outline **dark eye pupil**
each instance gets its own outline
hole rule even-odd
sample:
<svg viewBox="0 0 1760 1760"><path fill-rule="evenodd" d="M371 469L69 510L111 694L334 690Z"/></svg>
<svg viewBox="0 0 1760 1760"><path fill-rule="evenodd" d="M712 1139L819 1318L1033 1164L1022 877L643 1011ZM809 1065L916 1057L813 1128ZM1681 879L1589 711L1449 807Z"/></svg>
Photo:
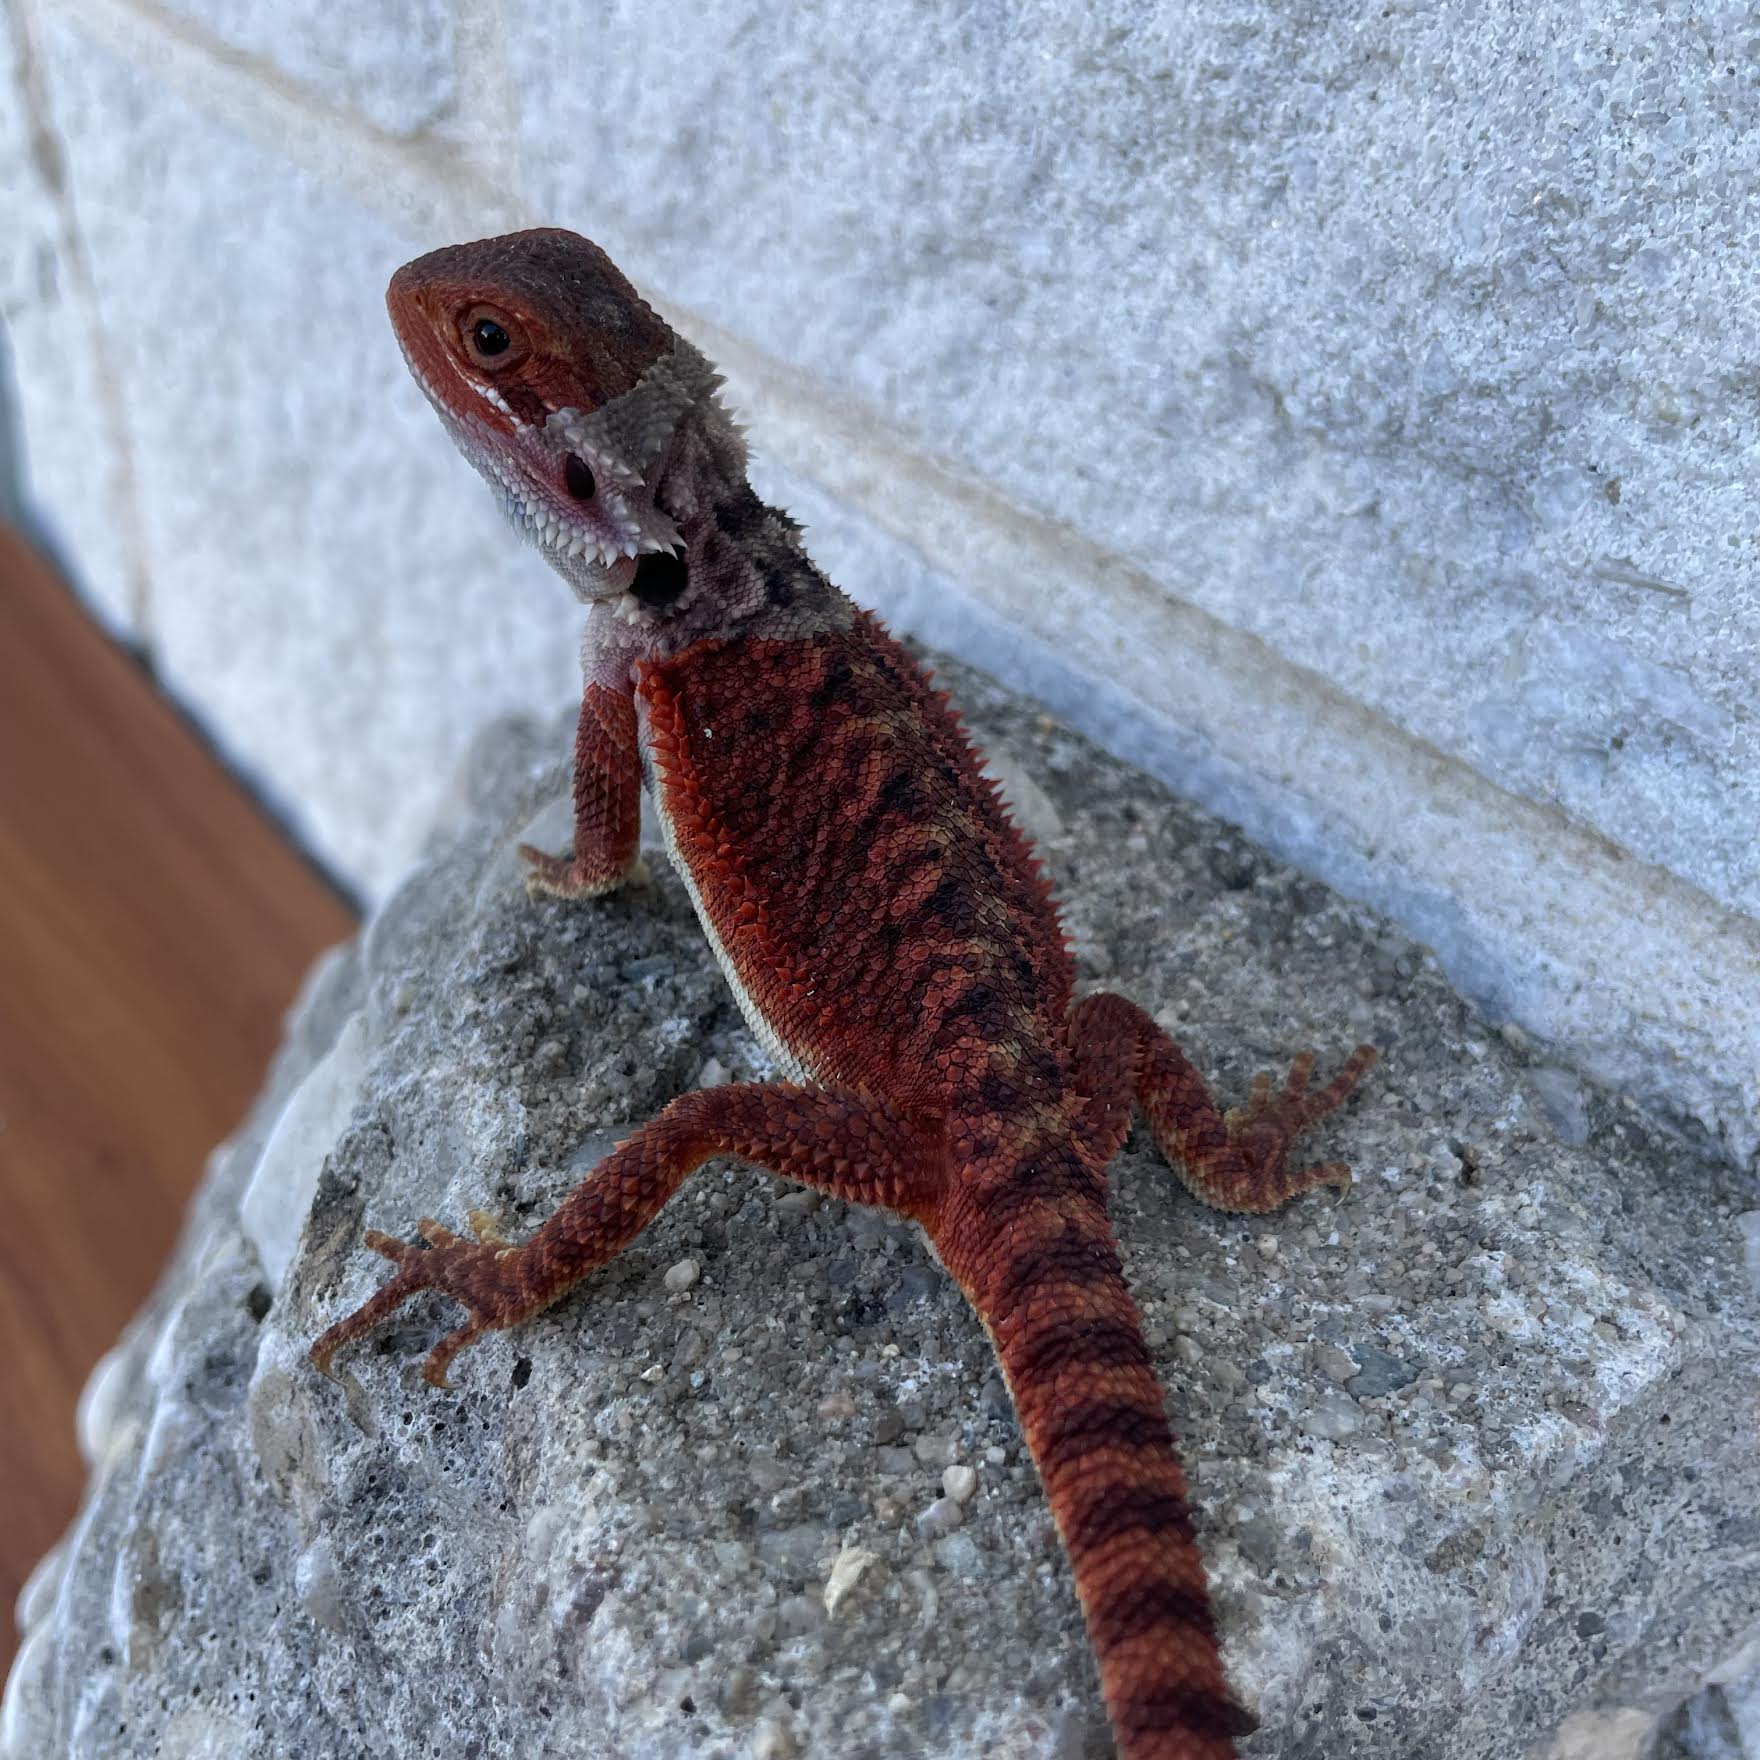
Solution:
<svg viewBox="0 0 1760 1760"><path fill-rule="evenodd" d="M495 321L484 318L477 321L473 331L473 342L478 353L484 356L495 356L504 352L510 347L510 339L505 329Z"/></svg>

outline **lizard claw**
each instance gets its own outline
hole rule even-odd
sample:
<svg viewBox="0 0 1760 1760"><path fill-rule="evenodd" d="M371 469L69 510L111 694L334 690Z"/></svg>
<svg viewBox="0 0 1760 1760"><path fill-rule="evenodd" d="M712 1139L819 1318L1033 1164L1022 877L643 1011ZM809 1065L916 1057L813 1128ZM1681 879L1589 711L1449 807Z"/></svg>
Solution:
<svg viewBox="0 0 1760 1760"><path fill-rule="evenodd" d="M644 860L638 855L626 869L607 878L590 878L583 875L574 857L553 855L528 844L520 844L516 852L528 865L525 884L528 897L534 900L549 897L570 900L603 896L627 884L643 884L651 877Z"/></svg>
<svg viewBox="0 0 1760 1760"><path fill-rule="evenodd" d="M1361 1044L1352 1053L1335 1076L1322 1090L1308 1091L1317 1057L1312 1049L1303 1049L1293 1058L1280 1091L1274 1091L1270 1075L1260 1072L1251 1081L1247 1102L1223 1115L1230 1142L1274 1184L1273 1205L1320 1185L1330 1186L1344 1196L1354 1183L1348 1164L1325 1162L1294 1172L1283 1169L1283 1160L1296 1135L1342 1103L1380 1057L1376 1048Z"/></svg>
<svg viewBox="0 0 1760 1760"><path fill-rule="evenodd" d="M522 1249L509 1244L485 1213L477 1211L470 1217L478 1239L469 1242L429 1217L417 1220L416 1233L428 1244L425 1249L375 1230L366 1230L365 1243L399 1268L368 1301L326 1330L310 1348L311 1361L326 1375L339 1348L368 1333L412 1296L428 1289L453 1298L470 1312L469 1322L442 1338L429 1353L423 1367L424 1378L436 1387L448 1387L446 1371L453 1358L485 1331L516 1325L540 1306L523 1290Z"/></svg>
<svg viewBox="0 0 1760 1760"><path fill-rule="evenodd" d="M467 1212L467 1222L478 1241L498 1248L507 1248L514 1245L501 1230L496 1218L485 1209L473 1208Z"/></svg>

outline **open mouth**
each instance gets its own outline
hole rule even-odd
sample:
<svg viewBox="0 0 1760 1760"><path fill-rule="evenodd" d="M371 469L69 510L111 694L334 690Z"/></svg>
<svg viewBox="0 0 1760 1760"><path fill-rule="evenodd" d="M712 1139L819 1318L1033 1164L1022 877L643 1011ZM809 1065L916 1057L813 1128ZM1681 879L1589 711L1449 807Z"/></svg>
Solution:
<svg viewBox="0 0 1760 1760"><path fill-rule="evenodd" d="M627 396L592 413L573 407L548 411L538 423L522 417L496 389L471 377L465 408L437 387L400 331L399 340L409 370L464 456L486 480L512 527L543 553L583 599L599 599L628 591L643 557L676 550L682 540L672 519L654 503L650 474L692 393L682 379L662 374L632 406ZM478 398L505 419L505 425L469 404Z"/></svg>
<svg viewBox="0 0 1760 1760"><path fill-rule="evenodd" d="M455 406L435 385L400 334L399 341L408 369L462 452L490 484L507 518L519 533L558 561L579 561L605 567L666 544L644 541L643 522L630 507L623 488L613 477L631 475L573 449L558 458L546 432L560 420L562 435L572 439L566 418L575 412L556 412L539 428L519 420L493 387L473 385L472 389L509 418L514 430L510 436Z"/></svg>

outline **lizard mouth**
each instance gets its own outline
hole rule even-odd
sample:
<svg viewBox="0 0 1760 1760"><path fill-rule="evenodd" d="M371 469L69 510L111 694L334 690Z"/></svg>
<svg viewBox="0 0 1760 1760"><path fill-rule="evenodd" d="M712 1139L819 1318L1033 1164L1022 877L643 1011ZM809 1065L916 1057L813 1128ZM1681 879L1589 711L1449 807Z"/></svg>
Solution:
<svg viewBox="0 0 1760 1760"><path fill-rule="evenodd" d="M541 428L527 425L509 437L480 423L449 416L457 444L487 481L510 525L540 551L584 603L617 598L631 588L643 555L675 549L681 540L673 521L653 504L651 492L640 476L584 442L566 410L554 413Z"/></svg>
<svg viewBox="0 0 1760 1760"><path fill-rule="evenodd" d="M645 550L666 547L645 534L623 497L600 492L599 476L580 454L570 451L557 461L546 446L538 471L523 462L508 462L486 447L478 455L479 468L490 481L513 526L558 563L579 560L605 568L636 557ZM560 490L549 481L552 476L560 479Z"/></svg>
<svg viewBox="0 0 1760 1760"><path fill-rule="evenodd" d="M408 368L461 452L488 483L511 526L539 550L584 603L619 597L631 588L643 556L677 550L682 540L674 522L655 502L667 442L693 395L693 377L671 369L645 376L634 391L595 411L572 407L547 410L539 420L523 419L494 386L470 377L462 397L436 385L400 331L399 339Z"/></svg>
<svg viewBox="0 0 1760 1760"><path fill-rule="evenodd" d="M520 420L492 388L473 384L471 389L499 410L505 425L496 424L477 411L461 408L434 383L407 343L402 350L408 368L462 454L486 480L510 525L544 554L584 599L624 591L642 553L674 548L679 537L670 519L653 506L641 475L613 456L591 431L580 410L552 411L540 425Z"/></svg>

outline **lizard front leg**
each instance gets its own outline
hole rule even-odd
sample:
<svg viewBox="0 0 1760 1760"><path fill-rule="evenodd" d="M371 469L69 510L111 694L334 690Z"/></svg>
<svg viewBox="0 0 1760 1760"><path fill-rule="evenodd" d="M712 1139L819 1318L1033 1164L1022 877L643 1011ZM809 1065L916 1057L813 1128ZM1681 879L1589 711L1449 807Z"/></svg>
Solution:
<svg viewBox="0 0 1760 1760"><path fill-rule="evenodd" d="M1128 1132L1133 1104L1140 1106L1165 1157L1191 1192L1213 1207L1233 1212L1264 1213L1321 1184L1347 1189L1351 1178L1348 1166L1334 1161L1294 1170L1286 1165L1287 1150L1301 1131L1340 1105L1379 1058L1374 1047L1359 1045L1324 1089L1308 1091L1316 1056L1310 1050L1296 1054L1280 1091L1264 1073L1255 1077L1246 1105L1223 1112L1214 1104L1202 1077L1171 1038L1136 1004L1112 992L1086 996L1069 1014L1074 1083L1087 1100L1085 1123L1091 1144L1102 1166L1116 1154Z"/></svg>
<svg viewBox="0 0 1760 1760"><path fill-rule="evenodd" d="M568 899L596 897L613 891L634 873L639 863L641 778L636 707L629 691L591 680L584 687L575 748L573 787L575 830L572 855L559 857L522 844L518 853L529 863L528 892Z"/></svg>
<svg viewBox="0 0 1760 1760"><path fill-rule="evenodd" d="M472 1212L473 1242L424 1217L416 1225L426 1249L370 1229L365 1242L399 1269L362 1307L330 1327L311 1347L312 1361L326 1373L337 1349L367 1332L419 1290L437 1290L466 1306L471 1319L432 1348L423 1367L426 1380L443 1387L451 1358L486 1330L512 1327L546 1308L629 1245L695 1169L715 1155L735 1156L849 1202L883 1206L920 1220L929 1215L943 1187L940 1141L881 1100L789 1084L737 1084L684 1094L604 1158L527 1242L512 1246L478 1213Z"/></svg>

